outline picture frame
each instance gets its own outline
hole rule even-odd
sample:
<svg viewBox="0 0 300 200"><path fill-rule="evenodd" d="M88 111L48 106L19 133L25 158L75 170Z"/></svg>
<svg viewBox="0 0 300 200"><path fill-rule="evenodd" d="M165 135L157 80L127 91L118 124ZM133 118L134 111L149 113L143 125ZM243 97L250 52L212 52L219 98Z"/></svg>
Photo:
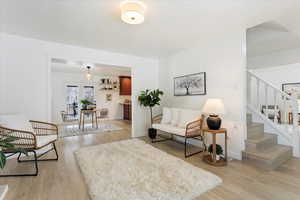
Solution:
<svg viewBox="0 0 300 200"><path fill-rule="evenodd" d="M282 91L287 93L287 94L291 95L292 91L295 91L297 94L299 100L300 98L300 82L295 82L297 83L286 83L282 84Z"/></svg>
<svg viewBox="0 0 300 200"><path fill-rule="evenodd" d="M174 96L189 96L202 95L206 95L206 72L199 72L201 73L190 74L182 76L176 77L174 79Z"/></svg>
<svg viewBox="0 0 300 200"><path fill-rule="evenodd" d="M111 102L112 100L112 94L106 94L106 102Z"/></svg>

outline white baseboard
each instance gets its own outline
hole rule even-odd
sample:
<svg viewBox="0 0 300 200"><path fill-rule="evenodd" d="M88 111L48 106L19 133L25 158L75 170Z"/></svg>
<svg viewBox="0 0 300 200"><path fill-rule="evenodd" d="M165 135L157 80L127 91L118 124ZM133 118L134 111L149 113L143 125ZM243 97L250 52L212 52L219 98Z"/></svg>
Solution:
<svg viewBox="0 0 300 200"><path fill-rule="evenodd" d="M228 157L238 160L242 160L242 154L241 153L233 152L228 152Z"/></svg>

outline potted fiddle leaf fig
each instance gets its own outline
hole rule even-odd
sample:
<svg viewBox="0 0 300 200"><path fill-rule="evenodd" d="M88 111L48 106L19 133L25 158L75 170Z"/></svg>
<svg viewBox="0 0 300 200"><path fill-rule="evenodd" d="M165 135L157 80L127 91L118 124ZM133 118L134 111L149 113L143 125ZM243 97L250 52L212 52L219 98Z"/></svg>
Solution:
<svg viewBox="0 0 300 200"><path fill-rule="evenodd" d="M164 94L163 93L161 90L157 89L151 90L148 89L144 91L141 91L140 95L138 96L138 100L142 106L147 107L149 107L150 111L151 122L151 126L148 130L148 135L151 139L155 139L157 134L156 129L152 128L153 120L153 112L152 108L156 106L156 105L160 105L161 99L160 97Z"/></svg>
<svg viewBox="0 0 300 200"><path fill-rule="evenodd" d="M5 138L0 140L0 168L3 169L5 167L6 163L6 158L5 153L6 151L10 151L18 153L22 153L28 156L28 155L27 151L21 148L16 148L14 144L11 143L17 140L17 138L13 137L7 137Z"/></svg>

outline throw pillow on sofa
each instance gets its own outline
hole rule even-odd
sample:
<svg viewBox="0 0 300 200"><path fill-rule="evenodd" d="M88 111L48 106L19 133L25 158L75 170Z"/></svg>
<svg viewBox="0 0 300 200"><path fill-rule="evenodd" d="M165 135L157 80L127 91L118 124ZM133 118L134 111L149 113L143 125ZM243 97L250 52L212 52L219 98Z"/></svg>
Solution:
<svg viewBox="0 0 300 200"><path fill-rule="evenodd" d="M172 119L172 112L171 108L164 107L163 110L163 114L161 122L163 124L170 124Z"/></svg>
<svg viewBox="0 0 300 200"><path fill-rule="evenodd" d="M172 116L171 125L176 126L178 125L180 116L180 109L174 108L171 109L172 113Z"/></svg>

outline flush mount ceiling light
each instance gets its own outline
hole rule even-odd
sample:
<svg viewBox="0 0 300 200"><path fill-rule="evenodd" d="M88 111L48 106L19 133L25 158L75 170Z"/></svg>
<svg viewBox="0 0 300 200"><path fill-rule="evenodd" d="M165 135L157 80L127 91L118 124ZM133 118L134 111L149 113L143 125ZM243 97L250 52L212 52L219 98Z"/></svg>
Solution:
<svg viewBox="0 0 300 200"><path fill-rule="evenodd" d="M143 2L136 0L126 0L122 2L121 2L120 6L121 10L121 18L125 23L132 24L140 24L144 22L144 16L146 8L145 4Z"/></svg>
<svg viewBox="0 0 300 200"><path fill-rule="evenodd" d="M89 66L85 67L87 68L87 72L86 76L87 80L89 80L90 81L92 76L90 71L91 67Z"/></svg>

